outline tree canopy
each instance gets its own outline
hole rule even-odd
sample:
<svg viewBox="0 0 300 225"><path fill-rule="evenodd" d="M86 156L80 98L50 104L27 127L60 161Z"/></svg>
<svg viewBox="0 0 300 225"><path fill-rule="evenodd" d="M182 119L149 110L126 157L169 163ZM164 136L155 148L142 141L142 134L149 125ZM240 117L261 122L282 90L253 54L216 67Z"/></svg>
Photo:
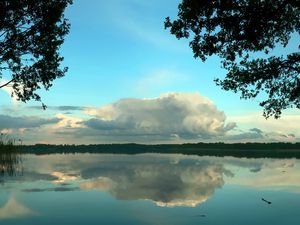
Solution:
<svg viewBox="0 0 300 225"><path fill-rule="evenodd" d="M178 39L185 38L190 40L189 44L194 54L194 58L199 58L204 62L210 55L216 55L220 57L222 66L228 71L224 79L215 79L216 84L226 91L240 92L242 99L254 98L260 93L268 94L266 98L259 103L264 109L264 115L266 118L273 116L276 118L280 117L282 110L288 108L296 108L300 109L300 47L299 43L300 25L300 0L254 0L183 0L178 7L178 18L172 21L168 16L165 21L165 28L170 30L171 34L175 35ZM298 46L294 52L290 52L284 55L272 54L272 50L281 47L286 47L289 43L291 39L291 35L297 35Z"/></svg>
<svg viewBox="0 0 300 225"><path fill-rule="evenodd" d="M67 6L72 3L72 0L0 0L0 88L8 86L12 88L12 95L21 101L25 102L31 99L41 101L40 96L35 92L42 87L47 90L52 86L52 82L57 78L64 76L68 67L61 68L60 64L64 58L59 54L59 48L64 41L64 37L69 31L70 25L64 15L64 11Z"/></svg>

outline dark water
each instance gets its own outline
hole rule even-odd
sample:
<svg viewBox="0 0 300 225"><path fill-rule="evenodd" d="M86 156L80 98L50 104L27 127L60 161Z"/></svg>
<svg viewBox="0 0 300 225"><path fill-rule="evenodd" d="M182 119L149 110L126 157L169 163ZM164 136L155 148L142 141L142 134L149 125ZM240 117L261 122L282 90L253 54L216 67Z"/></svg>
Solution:
<svg viewBox="0 0 300 225"><path fill-rule="evenodd" d="M300 161L295 159L260 159L204 157L176 155L150 154L135 155L75 154L77 155L52 155L44 156L24 155L22 160L15 163L16 170L12 173L2 173L0 177L0 224L28 225L41 224L45 225L50 224L74 225L80 224L205 224L252 225L256 224L263 225L300 225Z"/></svg>

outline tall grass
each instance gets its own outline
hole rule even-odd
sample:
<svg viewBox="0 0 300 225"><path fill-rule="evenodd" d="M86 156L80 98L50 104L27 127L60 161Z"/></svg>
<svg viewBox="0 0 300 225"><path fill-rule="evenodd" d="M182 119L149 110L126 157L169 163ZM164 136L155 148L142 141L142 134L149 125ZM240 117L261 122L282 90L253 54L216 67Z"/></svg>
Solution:
<svg viewBox="0 0 300 225"><path fill-rule="evenodd" d="M15 144L15 140L6 134L0 134L0 177L2 177L6 175L11 176L13 176L21 172L22 174L22 160L21 155L17 148ZM0 183L4 181L0 179Z"/></svg>
<svg viewBox="0 0 300 225"><path fill-rule="evenodd" d="M8 135L6 134L1 133L0 136L0 153L4 153L16 151L15 140Z"/></svg>

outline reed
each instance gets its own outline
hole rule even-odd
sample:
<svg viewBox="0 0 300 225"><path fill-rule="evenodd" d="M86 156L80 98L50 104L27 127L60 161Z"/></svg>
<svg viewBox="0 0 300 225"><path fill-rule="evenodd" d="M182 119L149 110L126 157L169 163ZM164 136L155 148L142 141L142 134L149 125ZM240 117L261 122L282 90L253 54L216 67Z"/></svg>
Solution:
<svg viewBox="0 0 300 225"><path fill-rule="evenodd" d="M6 134L1 133L0 136L0 153L8 153L16 151L15 140L8 135Z"/></svg>
<svg viewBox="0 0 300 225"><path fill-rule="evenodd" d="M12 176L16 175L20 173L22 174L23 169L22 168L22 160L20 152L19 152L17 147L15 144L15 140L8 135L6 134L0 134L0 184L2 180L1 177L8 175L8 176Z"/></svg>

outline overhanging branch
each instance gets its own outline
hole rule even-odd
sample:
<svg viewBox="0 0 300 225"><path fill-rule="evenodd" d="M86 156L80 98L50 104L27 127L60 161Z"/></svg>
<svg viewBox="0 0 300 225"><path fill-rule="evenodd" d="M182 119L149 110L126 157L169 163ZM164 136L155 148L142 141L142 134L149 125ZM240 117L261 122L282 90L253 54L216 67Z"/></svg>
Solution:
<svg viewBox="0 0 300 225"><path fill-rule="evenodd" d="M6 86L15 80L16 79L13 79L9 81L1 85L0 84L0 88L2 88Z"/></svg>

